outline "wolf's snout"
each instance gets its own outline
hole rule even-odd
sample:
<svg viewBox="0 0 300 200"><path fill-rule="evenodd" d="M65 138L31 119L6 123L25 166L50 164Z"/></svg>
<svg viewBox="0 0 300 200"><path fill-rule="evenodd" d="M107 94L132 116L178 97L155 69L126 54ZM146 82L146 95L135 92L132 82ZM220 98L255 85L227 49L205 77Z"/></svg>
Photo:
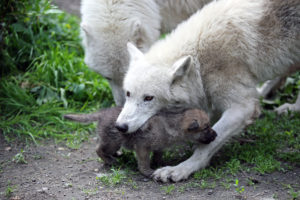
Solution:
<svg viewBox="0 0 300 200"><path fill-rule="evenodd" d="M124 133L126 133L128 130L128 125L126 124L120 124L116 123L115 127L120 131Z"/></svg>

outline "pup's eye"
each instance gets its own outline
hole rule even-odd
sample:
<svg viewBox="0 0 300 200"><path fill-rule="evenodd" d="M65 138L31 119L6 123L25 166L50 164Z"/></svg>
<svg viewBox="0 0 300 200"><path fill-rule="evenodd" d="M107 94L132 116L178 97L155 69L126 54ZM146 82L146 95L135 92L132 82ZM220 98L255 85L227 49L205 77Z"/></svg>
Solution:
<svg viewBox="0 0 300 200"><path fill-rule="evenodd" d="M144 99L144 101L150 101L155 97L153 96L145 96Z"/></svg>
<svg viewBox="0 0 300 200"><path fill-rule="evenodd" d="M128 97L130 97L130 92L128 90L126 93L127 98Z"/></svg>

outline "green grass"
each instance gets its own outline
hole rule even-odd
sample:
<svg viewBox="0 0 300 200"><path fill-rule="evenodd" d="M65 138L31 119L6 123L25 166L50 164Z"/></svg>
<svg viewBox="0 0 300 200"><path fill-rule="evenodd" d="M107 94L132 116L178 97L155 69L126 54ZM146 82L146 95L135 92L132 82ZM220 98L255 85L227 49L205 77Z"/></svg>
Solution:
<svg viewBox="0 0 300 200"><path fill-rule="evenodd" d="M80 43L79 30L79 18L64 13L53 6L46 0L30 0L28 1L13 1L1 2L1 12L6 8L6 17L1 19L4 31L1 33L4 38L1 54L6 59L1 59L0 100L0 126L5 137L9 141L16 139L14 138L35 142L40 139L45 138L53 138L57 140L66 140L68 145L73 148L77 148L82 140L86 139L88 134L96 127L93 125L82 125L64 121L62 117L64 113L77 112L89 112L98 108L110 106L113 102L112 97L108 83L99 75L94 72L90 71L83 61L83 50ZM18 7L18 12L13 11Z"/></svg>
<svg viewBox="0 0 300 200"><path fill-rule="evenodd" d="M10 181L8 181L8 184L6 188L5 193L4 192L5 197L10 198L16 190L17 188L17 186L15 185L11 185Z"/></svg>
<svg viewBox="0 0 300 200"><path fill-rule="evenodd" d="M23 149L21 149L21 151L15 155L12 159L12 161L18 164L27 164L27 162L23 153L24 153Z"/></svg>
<svg viewBox="0 0 300 200"><path fill-rule="evenodd" d="M125 181L127 178L127 173L123 170L118 169L114 168L112 168L110 173L109 174L97 177L95 178L103 184L107 186L113 187L114 186L118 185L122 183L125 183Z"/></svg>
<svg viewBox="0 0 300 200"><path fill-rule="evenodd" d="M167 186L163 186L162 185L161 190L165 192L165 194L169 195L175 190L175 186L176 185L172 184Z"/></svg>
<svg viewBox="0 0 300 200"><path fill-rule="evenodd" d="M264 117L258 120L246 130L242 137L254 140L254 142L251 142L242 144L237 141L232 142L222 148L219 154L213 158L211 166L194 174L194 178L199 180L209 178L219 179L225 175L234 175L242 171L249 172L253 171L262 174L269 173L280 170L289 170L288 166L300 165L299 153L300 154L300 114L278 116L270 111L264 111Z"/></svg>

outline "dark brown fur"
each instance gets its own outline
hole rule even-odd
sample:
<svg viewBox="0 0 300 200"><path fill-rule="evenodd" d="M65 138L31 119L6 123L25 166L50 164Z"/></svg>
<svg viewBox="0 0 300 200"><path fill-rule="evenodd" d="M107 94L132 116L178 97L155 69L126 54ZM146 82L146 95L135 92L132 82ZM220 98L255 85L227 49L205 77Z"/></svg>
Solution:
<svg viewBox="0 0 300 200"><path fill-rule="evenodd" d="M115 127L115 122L122 109L118 107L113 107L115 108L104 109L92 114L71 114L63 116L67 119L82 122L89 122L98 121L97 133L99 134L100 140L100 144L96 151L99 157L103 159L105 163L110 164L114 163L116 153L120 148L122 146L128 149L136 151L139 171L146 176L150 176L154 171L150 168L150 152L154 151L154 160L160 160L162 150L168 147L178 143L190 141L190 142L207 144L214 140L217 134L209 127L209 118L203 111L196 109L192 109L177 113L173 113L161 112L150 119L142 128L135 132L130 134L124 134L118 131Z"/></svg>

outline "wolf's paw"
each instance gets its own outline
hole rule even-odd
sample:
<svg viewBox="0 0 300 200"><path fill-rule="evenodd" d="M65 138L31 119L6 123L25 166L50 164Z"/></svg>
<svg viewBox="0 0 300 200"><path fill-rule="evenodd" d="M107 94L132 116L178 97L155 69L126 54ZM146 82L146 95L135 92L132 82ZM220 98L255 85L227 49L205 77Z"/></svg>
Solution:
<svg viewBox="0 0 300 200"><path fill-rule="evenodd" d="M183 168L179 166L172 167L168 166L166 167L165 167L158 169L154 172L152 176L154 180L158 181L167 182L170 180L171 181L176 182L187 179L188 178L190 174L188 170Z"/></svg>
<svg viewBox="0 0 300 200"><path fill-rule="evenodd" d="M289 111L296 112L300 112L300 109L299 105L296 104L292 104L286 103L284 104L274 110L278 113L276 114L280 114L287 113Z"/></svg>

